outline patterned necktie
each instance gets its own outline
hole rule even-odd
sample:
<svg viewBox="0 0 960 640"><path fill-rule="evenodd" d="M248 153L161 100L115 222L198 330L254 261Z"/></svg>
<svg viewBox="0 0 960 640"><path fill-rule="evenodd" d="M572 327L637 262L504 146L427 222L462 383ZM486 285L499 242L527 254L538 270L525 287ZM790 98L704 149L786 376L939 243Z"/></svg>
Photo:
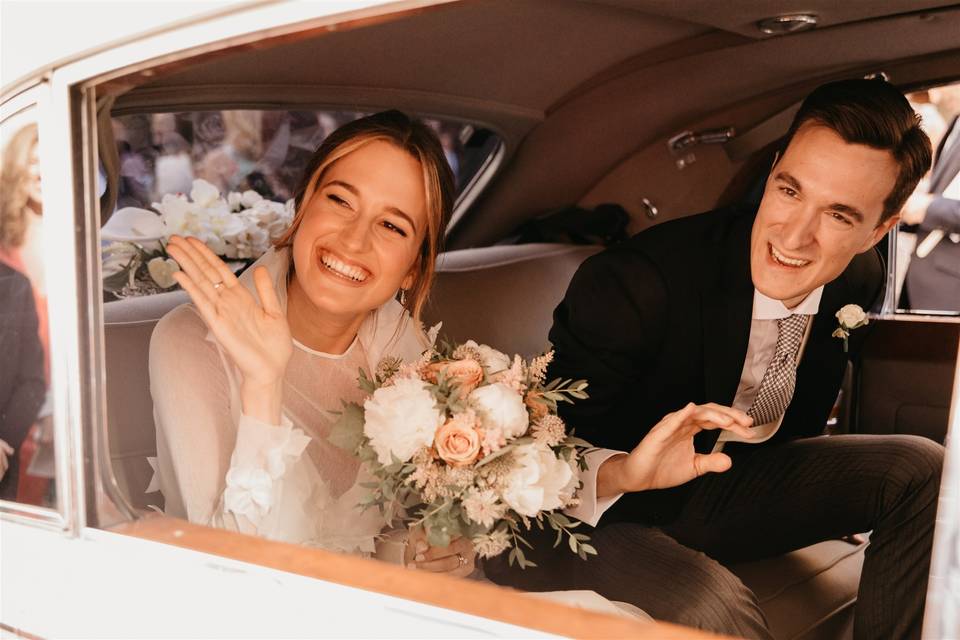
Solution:
<svg viewBox="0 0 960 640"><path fill-rule="evenodd" d="M810 315L795 314L778 320L778 335L775 354L762 379L757 396L747 413L753 418L755 427L776 421L784 412L792 399L796 380L796 358Z"/></svg>

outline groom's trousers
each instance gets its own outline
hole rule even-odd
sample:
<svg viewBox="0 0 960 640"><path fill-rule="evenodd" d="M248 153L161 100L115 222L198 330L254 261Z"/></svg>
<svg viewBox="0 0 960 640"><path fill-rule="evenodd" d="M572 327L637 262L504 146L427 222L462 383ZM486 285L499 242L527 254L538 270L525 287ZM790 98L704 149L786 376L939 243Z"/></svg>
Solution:
<svg viewBox="0 0 960 640"><path fill-rule="evenodd" d="M740 447L728 472L701 477L676 522L655 528L625 521L605 525L602 518L598 528L588 533L598 554L582 562L564 545L553 549L553 535L530 532L535 549L526 553L539 567L525 569L509 568L502 556L486 563L485 569L490 580L528 590L591 589L610 599L633 603L655 618L747 638L771 638L768 626L754 594L723 565L780 555L825 540L870 531L855 611L854 634L857 639L920 638L944 447L924 438L912 436L845 435L820 437L752 448Z"/></svg>

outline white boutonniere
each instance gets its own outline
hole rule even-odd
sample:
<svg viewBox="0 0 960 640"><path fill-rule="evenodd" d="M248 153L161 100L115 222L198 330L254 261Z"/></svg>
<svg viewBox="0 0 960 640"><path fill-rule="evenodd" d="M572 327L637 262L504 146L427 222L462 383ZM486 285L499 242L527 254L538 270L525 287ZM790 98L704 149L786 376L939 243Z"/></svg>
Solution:
<svg viewBox="0 0 960 640"><path fill-rule="evenodd" d="M843 340L843 347L845 354L848 350L848 339L851 331L861 327L867 325L869 321L865 312L859 305L853 304L849 304L842 307L836 314L838 321L838 326L832 334L832 336Z"/></svg>

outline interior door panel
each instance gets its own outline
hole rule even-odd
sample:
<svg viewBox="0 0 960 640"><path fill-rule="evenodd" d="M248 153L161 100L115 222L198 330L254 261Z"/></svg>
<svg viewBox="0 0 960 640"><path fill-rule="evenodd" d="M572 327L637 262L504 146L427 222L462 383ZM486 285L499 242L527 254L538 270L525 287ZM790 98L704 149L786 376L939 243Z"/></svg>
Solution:
<svg viewBox="0 0 960 640"><path fill-rule="evenodd" d="M923 435L943 444L946 435L960 336L960 324L954 321L885 319L872 321L875 325L867 339L854 376L855 407L849 430L854 433L903 434Z"/></svg>

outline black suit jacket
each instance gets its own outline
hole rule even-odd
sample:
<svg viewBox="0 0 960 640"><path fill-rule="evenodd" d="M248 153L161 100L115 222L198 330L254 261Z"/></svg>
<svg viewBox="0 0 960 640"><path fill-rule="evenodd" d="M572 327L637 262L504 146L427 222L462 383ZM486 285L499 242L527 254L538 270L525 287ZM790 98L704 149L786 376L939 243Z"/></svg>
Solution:
<svg viewBox="0 0 960 640"><path fill-rule="evenodd" d="M31 285L27 277L0 261L0 437L15 449L10 466L0 483L0 498L14 500L16 495L19 450L30 428L34 423L45 396L46 390L43 349L38 334L38 320Z"/></svg>
<svg viewBox="0 0 960 640"><path fill-rule="evenodd" d="M754 290L750 274L749 245L755 208L732 207L657 225L585 261L573 278L563 302L556 309L550 337L556 351L549 376L588 380L590 399L561 407L561 415L577 434L597 446L630 451L666 413L680 409L688 402L731 405L740 379L749 340ZM857 256L842 275L826 286L798 371L796 390L778 433L767 443L821 434L838 392L847 361L841 340L830 336L837 325L835 314L844 304L857 303L867 310L881 293L885 273L878 253L873 250ZM693 483L681 487L626 495L604 516L604 522L627 520L658 524L668 522L677 515ZM717 431L704 431L695 438L696 450L709 453L718 438ZM854 353L865 330L858 330L852 335L851 348Z"/></svg>
<svg viewBox="0 0 960 640"><path fill-rule="evenodd" d="M954 129L960 126L960 119L954 118L938 148L930 179L930 193L936 196L928 207L923 223L919 225L917 241L918 247L932 230L941 229L947 234L925 258L913 254L907 274L905 287L907 292L904 304L910 308L920 310L943 310L960 312L960 234L960 200L942 197L942 193L960 171L960 139L955 140L948 149L944 145Z"/></svg>

